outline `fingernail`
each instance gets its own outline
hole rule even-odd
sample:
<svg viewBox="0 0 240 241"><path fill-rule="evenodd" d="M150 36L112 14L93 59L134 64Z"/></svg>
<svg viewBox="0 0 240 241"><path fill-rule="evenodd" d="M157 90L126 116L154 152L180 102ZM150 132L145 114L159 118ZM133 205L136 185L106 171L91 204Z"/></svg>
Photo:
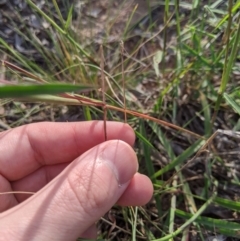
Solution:
<svg viewBox="0 0 240 241"><path fill-rule="evenodd" d="M115 141L109 141L107 142L102 154L103 159L111 170L112 170L118 182L119 186L124 184L130 181L135 173L137 172L138 168L138 163L136 155L133 149L126 143L122 141L118 140L113 140Z"/></svg>

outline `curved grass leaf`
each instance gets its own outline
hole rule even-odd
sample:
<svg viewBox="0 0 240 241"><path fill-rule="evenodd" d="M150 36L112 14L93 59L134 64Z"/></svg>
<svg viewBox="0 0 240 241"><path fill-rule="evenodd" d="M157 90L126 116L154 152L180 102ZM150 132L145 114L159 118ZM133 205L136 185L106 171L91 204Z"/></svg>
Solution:
<svg viewBox="0 0 240 241"><path fill-rule="evenodd" d="M66 22L65 21L64 29L66 32L67 28L68 30L72 21L73 11L73 5L72 5L69 10Z"/></svg>
<svg viewBox="0 0 240 241"><path fill-rule="evenodd" d="M178 228L172 233L164 236L164 237L157 239L153 240L156 241L168 241L168 240L173 238L184 231L185 229L195 221L212 202L216 196L216 193L214 193L198 210L195 214L192 214L186 213L180 210L175 210L176 215L180 216L181 212L184 214L188 215L189 218L187 219L185 223ZM184 219L184 216L183 217Z"/></svg>
<svg viewBox="0 0 240 241"><path fill-rule="evenodd" d="M211 230L216 232L217 229L219 233L226 235L230 237L235 237L239 238L240 234L240 224L235 222L231 222L226 220L222 220L211 218L198 216L195 220L195 222L199 224L209 228ZM193 217L193 215L180 210L176 209L176 215L180 217L188 220Z"/></svg>
<svg viewBox="0 0 240 241"><path fill-rule="evenodd" d="M225 15L219 22L216 26L214 30L214 31L220 27L226 22L229 17L229 13ZM239 10L240 6L240 2L237 2L232 8L231 11L233 15L235 13Z"/></svg>
<svg viewBox="0 0 240 241"><path fill-rule="evenodd" d="M233 109L236 113L240 114L240 107L238 103L229 95L226 93L223 94L223 95L226 101Z"/></svg>
<svg viewBox="0 0 240 241"><path fill-rule="evenodd" d="M160 170L155 173L154 176L156 178L162 175L168 171L176 167L176 165L178 165L182 163L187 160L188 160L188 158L198 151L204 143L204 140L197 140L193 145L188 148L176 158L170 163Z"/></svg>
<svg viewBox="0 0 240 241"><path fill-rule="evenodd" d="M226 208L229 209L239 212L240 210L240 202L236 201L233 201L231 200L218 197L217 196L214 200L214 202L221 206Z"/></svg>
<svg viewBox="0 0 240 241"><path fill-rule="evenodd" d="M93 89L92 87L84 85L80 85L60 84L45 84L43 85L27 85L7 86L0 86L0 98L17 98L22 97L35 95L52 94L57 94L67 92L85 91Z"/></svg>
<svg viewBox="0 0 240 241"><path fill-rule="evenodd" d="M143 142L143 144L147 145L149 147L154 148L154 147L151 143L151 142L146 139L141 133L135 130L135 133L138 138Z"/></svg>

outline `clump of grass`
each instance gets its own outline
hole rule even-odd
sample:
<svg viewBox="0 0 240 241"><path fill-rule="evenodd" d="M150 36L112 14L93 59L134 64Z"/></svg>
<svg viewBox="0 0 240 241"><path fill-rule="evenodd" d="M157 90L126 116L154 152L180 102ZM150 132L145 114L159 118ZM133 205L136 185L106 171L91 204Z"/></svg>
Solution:
<svg viewBox="0 0 240 241"><path fill-rule="evenodd" d="M89 120L99 116L105 116L104 119L125 120L134 127L137 137L136 150L139 156L140 170L150 177L155 188L153 200L146 207L132 208L114 208L117 225L112 231L110 221L104 217L99 225L102 231L98 238L108 238L116 240L190 240L196 237L202 240L214 235L234 238L238 238L240 226L236 217L232 213L239 212L240 203L236 198L235 192L240 186L239 180L240 176L231 163L232 156L225 154L238 147L236 137L228 129L239 130L238 120L234 121L234 112L240 113L238 98L239 91L234 80L240 72L237 60L239 56L240 20L239 13L240 4L232 1L210 1L205 5L199 1L195 1L191 4L167 1L156 4L155 8L164 13L162 27L157 27L158 18L154 18L149 1L146 16L149 26L137 40L130 30L130 20L138 8L134 7L122 35L125 45L118 46L121 39L116 43L108 42L106 37L101 43L103 47L101 56L98 48L89 47L85 48L78 41L75 33L71 30L72 14L73 8L70 8L67 20L63 18L54 0L59 19L59 23L36 7L32 1L27 0L30 6L42 17L51 24L51 30L55 33L55 54L48 54L38 46L37 48L49 65L47 70L26 59L23 55L12 49L7 43L0 39L1 50L28 72L15 68L13 75L23 82L30 78L37 82L43 80L48 82L59 81L83 85L90 84L95 86L95 90L87 96L74 93L67 93L56 96L43 95L33 96L31 92L27 91L23 101L42 102L70 105L84 105L84 117ZM148 95L142 93L142 99L134 95L133 88L143 86ZM221 215L214 212L217 206L221 212L226 209L230 214L223 219ZM107 99L100 100L98 87ZM225 131L219 131L220 137L213 135L218 129L225 129ZM130 48L132 40L136 46L132 49ZM225 185L230 190L226 194ZM106 87L100 84L106 82ZM170 39L170 32L174 33ZM111 28L115 23L113 19ZM120 231L122 238L118 237ZM107 229L112 232L103 231ZM182 14L186 11L187 15ZM154 87L149 86L153 83Z"/></svg>

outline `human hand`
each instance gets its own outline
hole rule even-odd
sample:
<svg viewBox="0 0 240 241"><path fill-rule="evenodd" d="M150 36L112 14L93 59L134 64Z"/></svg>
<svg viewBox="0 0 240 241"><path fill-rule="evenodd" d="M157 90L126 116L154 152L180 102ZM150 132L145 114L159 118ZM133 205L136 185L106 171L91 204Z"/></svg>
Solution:
<svg viewBox="0 0 240 241"><path fill-rule="evenodd" d="M79 237L96 238L96 230L95 223L115 204L124 205L145 205L150 199L154 190L150 181L146 176L137 173L138 165L137 158L132 148L135 138L133 130L126 124L114 122L107 122L107 131L108 141L104 142L103 121L92 121L90 122L62 123L40 123L27 125L0 133L0 240L65 240L75 240ZM18 193L19 192L37 192L33 195ZM10 194L2 194L8 192Z"/></svg>

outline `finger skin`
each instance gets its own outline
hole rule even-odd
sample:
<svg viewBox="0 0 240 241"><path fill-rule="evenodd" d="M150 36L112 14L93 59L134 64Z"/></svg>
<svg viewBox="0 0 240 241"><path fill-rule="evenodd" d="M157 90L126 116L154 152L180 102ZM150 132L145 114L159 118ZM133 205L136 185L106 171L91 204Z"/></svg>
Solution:
<svg viewBox="0 0 240 241"><path fill-rule="evenodd" d="M67 165L84 152L100 143L105 141L104 136L103 121L90 121L88 122L64 123L37 123L24 126L0 133L0 212L2 212L16 205L30 196L26 194L7 194L1 195L3 193L15 191L30 192L37 192L60 173ZM116 139L122 140L131 145L133 145L135 138L134 132L130 126L126 124L117 122L107 122L107 135L109 140Z"/></svg>
<svg viewBox="0 0 240 241"><path fill-rule="evenodd" d="M93 240L97 240L97 228L95 224L94 224L85 231L83 231L85 232L81 234L81 238Z"/></svg>
<svg viewBox="0 0 240 241"><path fill-rule="evenodd" d="M123 206L141 206L147 204L150 200L153 194L153 186L151 180L146 176L139 173L136 173L129 184L127 188L123 194L118 201L117 204Z"/></svg>
<svg viewBox="0 0 240 241"><path fill-rule="evenodd" d="M130 183L128 187L124 193L118 201L117 204L123 206L139 206L144 205L149 201L151 197L153 192L153 188L151 180L147 176L137 173L136 173ZM50 167L54 170L48 170L48 174L46 178L42 178L41 175L45 168L40 169L38 174L33 176L31 175L15 183L12 183L12 187L14 191L20 191L24 190L26 192L37 192L49 182L59 174L58 171L62 171L65 166L63 163L61 168L59 165L58 170L54 169L56 168ZM31 194L15 194L16 199L20 202L25 200L31 196ZM40 177L37 180L36 176ZM32 177L33 178L35 182L32 181Z"/></svg>
<svg viewBox="0 0 240 241"><path fill-rule="evenodd" d="M8 193L12 191L12 189L11 184L9 183L7 179L0 175L0 213L12 207L17 205L18 203L18 202L13 194Z"/></svg>
<svg viewBox="0 0 240 241"><path fill-rule="evenodd" d="M97 146L88 151L74 161L66 168L53 180L36 194L24 202L0 215L0 227L2 227L0 240L59 240L74 240L86 231L90 227L113 206L125 191L131 179L136 172L138 165L136 154L130 146L124 142L115 140L116 141L108 141Z"/></svg>
<svg viewBox="0 0 240 241"><path fill-rule="evenodd" d="M89 129L84 131L79 131L82 137L85 141L79 145L73 145L73 147L68 143L62 146L57 144L59 140L48 139L50 146L56 155L50 155L51 159L45 155L46 150L41 149L41 145L47 144L41 132L43 130L52 137L54 128L47 123L41 123L41 129L38 124L28 125L29 130L25 132L21 129L16 132L5 132L0 134L0 151L5 150L10 144L13 148L7 154L0 156L0 192L5 192L13 190L39 192L21 204L0 215L0 234L2 226L6 230L5 235L0 236L0 240L16 239L19 240L32 240L27 234L35 236L34 232L41 228L40 238L35 240L55 240L48 237L54 234L56 230L61 236L57 240L61 240L62 233L69 234L65 239L70 240L69 238L74 235L73 225L82 221L76 230L79 230L75 237L96 238L96 228L94 224L97 220L117 202L120 205L144 205L152 197L152 185L149 179L143 175L136 173L131 180L126 184L120 184L115 174L109 177L106 173L108 169L99 174L100 179L91 183L96 183L95 190L88 186L88 193L85 199L83 194L76 200L81 204L80 200L88 200L92 190L96 199L96 207L90 203L91 210L81 205L85 212L81 212L76 208L73 215L68 211L74 209L72 199L76 198L76 190L73 196L68 203L65 199L69 200L67 193L75 190L74 185L69 185L70 181L66 182L75 172L74 183L76 179L84 180L83 176L90 172L85 171L89 168L89 163L85 164L85 169L75 168L74 163L78 166L87 154L82 154L92 147L104 141L102 122L90 122L94 126L99 126L92 130L91 137L97 138L89 140ZM113 122L108 122L107 126L108 130L108 139L120 139L133 146L135 136L131 128L125 124ZM21 170L22 164L17 169L13 162L31 164L30 173L26 172L22 174L18 180L12 179L11 185L2 173L5 170L1 168L7 158L9 161L9 167L18 172ZM4 210L14 206L18 203L26 199L27 195L16 195L17 199L13 198L15 195L4 195ZM122 153L126 154L124 150L117 155L121 155L121 164L124 169L124 173L129 173L129 163L136 166L137 162L135 154L128 160L124 159ZM14 148L14 143L23 150L31 153L25 160L19 151L16 159L10 160L11 154ZM60 133L60 140L63 141L69 136L61 130L73 123L64 123L64 125L58 127L55 133ZM66 156L62 153L65 158L69 158L75 155L76 148L78 149L77 158L73 163L62 159L58 148L60 148L60 153L69 150ZM115 190L115 194L111 191L102 190L106 197L96 194L102 189L98 186L103 181L110 189ZM78 143L78 133L75 136L71 133L72 143ZM74 223L68 222L69 215L73 219ZM30 152L33 145L36 145L34 152ZM2 199L0 194L0 211L1 212ZM86 219L92 211L91 220ZM11 171L6 173L11 176L15 172ZM79 213L82 218L76 217L76 213ZM34 137L29 139L28 132ZM64 216L64 208L68 210ZM130 168L133 174L136 170ZM94 173L94 164L91 169ZM107 177L111 179L104 182ZM10 137L15 138L12 142ZM75 174L76 169L80 172ZM63 225L60 221L65 220ZM37 158L42 157L44 161ZM74 123L76 126L80 123ZM129 162L133 158L133 162Z"/></svg>
<svg viewBox="0 0 240 241"><path fill-rule="evenodd" d="M0 174L10 181L15 181L24 177L37 170L42 166L51 165L70 162L91 148L105 141L104 138L104 128L103 121L88 121L86 122L62 123L36 123L27 125L0 133L0 151L1 155L0 160ZM107 122L107 132L108 140L118 139L127 142L128 144L133 145L135 138L132 128L127 124L116 122Z"/></svg>
<svg viewBox="0 0 240 241"><path fill-rule="evenodd" d="M23 192L30 192L35 193L37 192L46 185L64 170L70 163L64 163L62 164L52 165L48 166L44 166L40 168L34 172L23 178L19 180L10 183L13 191ZM24 194L18 193L20 194L15 194L15 197L19 203L25 200L31 196L33 195L29 194Z"/></svg>

